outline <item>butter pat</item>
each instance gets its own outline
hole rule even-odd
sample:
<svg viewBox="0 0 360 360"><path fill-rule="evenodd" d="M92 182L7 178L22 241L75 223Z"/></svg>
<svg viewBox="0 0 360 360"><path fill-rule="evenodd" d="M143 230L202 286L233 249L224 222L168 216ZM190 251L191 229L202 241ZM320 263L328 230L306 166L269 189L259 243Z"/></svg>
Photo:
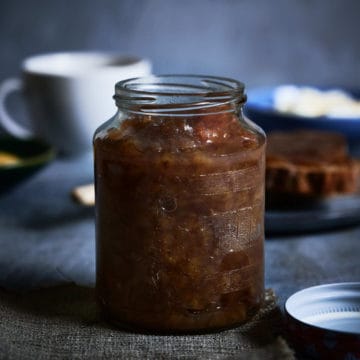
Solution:
<svg viewBox="0 0 360 360"><path fill-rule="evenodd" d="M360 117L360 101L353 98L344 91L337 89L323 91L312 87L299 87L291 85L284 85L276 88L273 99L274 107L277 111L307 117L316 117L325 116L337 118L355 118Z"/></svg>

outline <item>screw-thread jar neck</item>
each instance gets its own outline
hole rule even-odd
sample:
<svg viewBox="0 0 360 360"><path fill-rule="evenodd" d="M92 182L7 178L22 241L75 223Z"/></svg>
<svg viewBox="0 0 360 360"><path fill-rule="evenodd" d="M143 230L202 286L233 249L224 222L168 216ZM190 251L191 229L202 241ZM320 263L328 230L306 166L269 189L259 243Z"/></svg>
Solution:
<svg viewBox="0 0 360 360"><path fill-rule="evenodd" d="M114 98L119 109L123 109L131 112L149 115L176 116L189 116L198 114L199 112L211 114L235 111L246 102L246 96L244 92L244 84L235 80L221 77L194 75L164 75L130 79L118 82L115 87L115 93Z"/></svg>

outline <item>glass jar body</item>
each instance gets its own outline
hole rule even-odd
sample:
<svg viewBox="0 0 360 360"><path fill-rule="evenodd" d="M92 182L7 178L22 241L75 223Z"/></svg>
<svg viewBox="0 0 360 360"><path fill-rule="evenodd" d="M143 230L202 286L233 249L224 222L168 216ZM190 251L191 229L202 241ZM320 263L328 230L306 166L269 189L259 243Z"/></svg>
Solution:
<svg viewBox="0 0 360 360"><path fill-rule="evenodd" d="M144 114L120 110L114 118L98 129L94 137L96 199L97 273L96 285L99 304L110 320L123 326L157 332L200 332L230 327L245 322L262 303L264 288L263 222L264 212L264 158L265 138L262 132L243 117L240 107L229 108L220 104L216 109L198 109L191 114L178 115Z"/></svg>

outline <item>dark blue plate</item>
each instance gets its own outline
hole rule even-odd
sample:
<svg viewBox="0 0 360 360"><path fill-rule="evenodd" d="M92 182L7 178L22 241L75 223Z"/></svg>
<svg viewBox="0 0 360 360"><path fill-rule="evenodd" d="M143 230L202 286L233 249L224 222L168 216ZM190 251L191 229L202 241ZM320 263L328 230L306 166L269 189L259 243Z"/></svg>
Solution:
<svg viewBox="0 0 360 360"><path fill-rule="evenodd" d="M281 208L275 209L267 206L265 216L265 229L267 234L280 234L303 233L308 232L333 230L337 228L348 226L360 225L360 195L354 195L334 196L327 199L313 200L304 201L298 206L293 205L288 208Z"/></svg>
<svg viewBox="0 0 360 360"><path fill-rule="evenodd" d="M283 113L276 111L273 106L273 96L275 87L267 87L253 89L248 91L248 100L245 109L245 114L266 132L277 130L308 129L315 129L340 132L346 136L352 153L360 154L360 118L336 118L323 116L319 117L306 117ZM341 89L356 98L360 99L360 90Z"/></svg>

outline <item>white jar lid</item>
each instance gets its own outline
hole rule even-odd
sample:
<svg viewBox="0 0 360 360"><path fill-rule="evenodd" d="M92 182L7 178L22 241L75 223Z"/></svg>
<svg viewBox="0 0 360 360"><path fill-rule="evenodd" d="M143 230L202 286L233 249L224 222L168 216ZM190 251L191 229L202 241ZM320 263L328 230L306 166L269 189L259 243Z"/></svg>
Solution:
<svg viewBox="0 0 360 360"><path fill-rule="evenodd" d="M329 284L311 287L297 292L288 298L285 304L285 312L287 317L288 333L290 341L296 349L314 358L327 358L327 356L335 356L334 358L352 358L356 359L360 358L360 282L343 283Z"/></svg>

